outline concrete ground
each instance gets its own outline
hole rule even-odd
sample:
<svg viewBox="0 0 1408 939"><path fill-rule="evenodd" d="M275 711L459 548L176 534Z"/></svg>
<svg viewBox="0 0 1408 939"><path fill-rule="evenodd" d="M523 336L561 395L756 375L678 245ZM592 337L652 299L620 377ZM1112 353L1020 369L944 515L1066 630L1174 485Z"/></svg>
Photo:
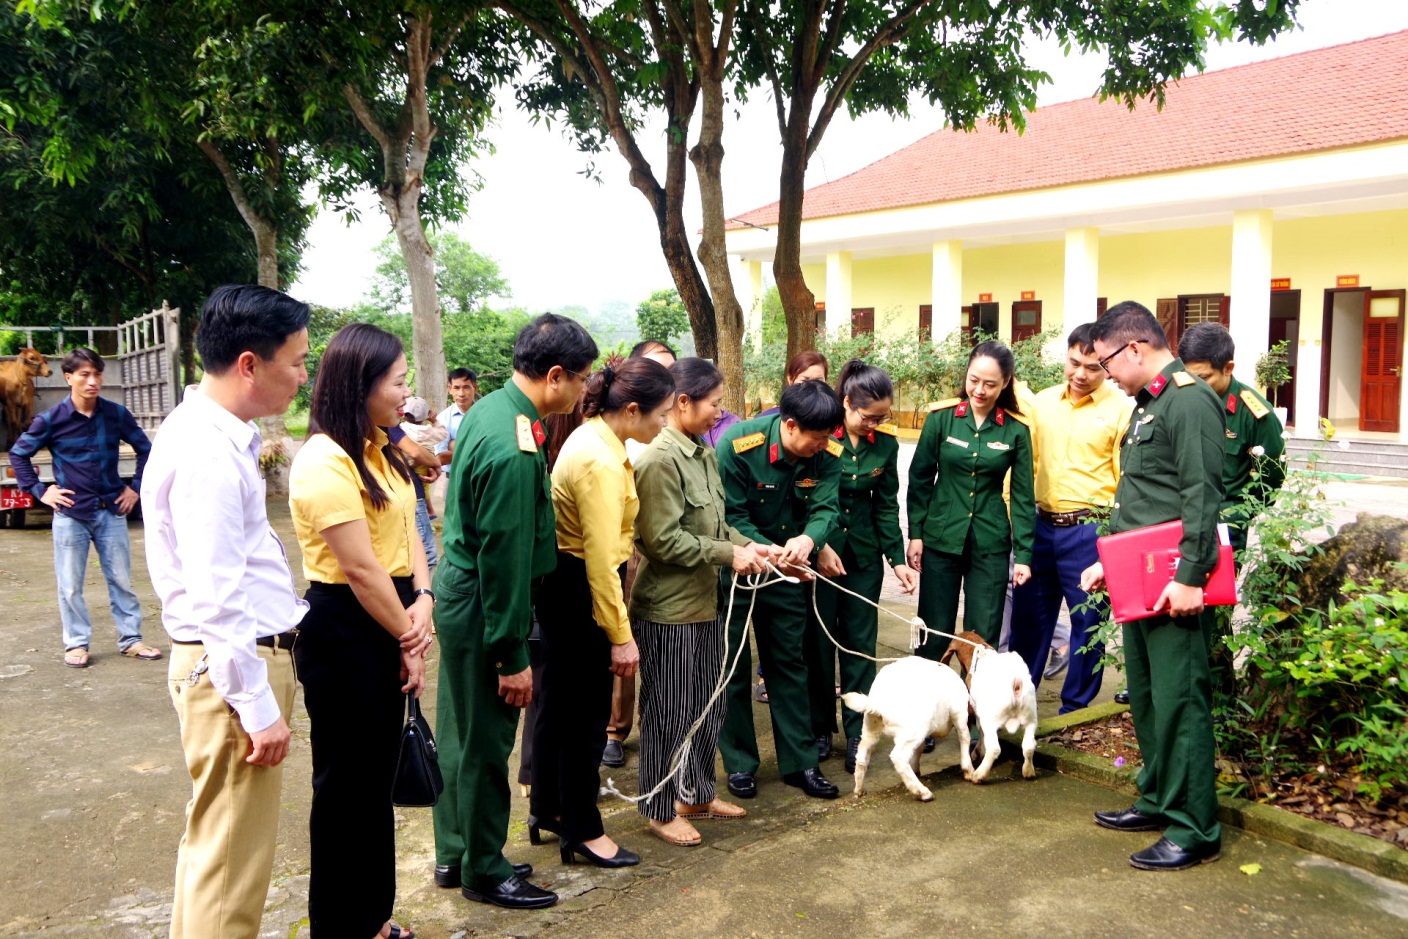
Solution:
<svg viewBox="0 0 1408 939"><path fill-rule="evenodd" d="M936 800L924 805L906 795L883 755L871 767L869 795L856 801L838 757L822 767L847 795L833 802L813 801L780 784L772 761L766 707L756 707L764 755L760 795L742 822L701 822L705 845L683 850L655 839L632 806L604 800L608 832L644 856L641 867L618 872L561 865L554 847L529 847L525 832L526 800L515 798L508 854L537 867L536 881L562 893L565 902L553 910L518 915L473 903L433 886L430 810L398 809L400 871L396 918L429 939L477 936L751 937L916 935L1138 937L1408 937L1408 888L1276 842L1228 829L1222 861L1171 876L1134 871L1124 860L1152 837L1108 832L1090 823L1091 811L1122 805L1127 797L1043 770L1035 781L1021 781L1004 762L991 783L978 788L961 781L954 742L944 741L922 767ZM189 789L166 688L165 665L126 660L117 655L101 574L91 565L86 595L96 622L92 669L62 667L49 534L37 512L28 531L0 531L0 632L9 651L0 674L0 933L26 936L153 937L166 935L176 848ZM308 721L299 699L285 781L278 853L261 937L305 936L309 777ZM168 649L144 566L141 524L131 525L135 573L152 644ZM1353 495L1348 518L1360 507L1403 512L1408 489L1364 484L1335 484ZM904 644L905 624L882 617L882 643L892 655ZM627 792L635 788L635 740L628 765L612 775ZM286 510L271 504L280 536L294 545ZM1042 689L1042 715L1055 710L1052 692ZM913 608L898 598L885 601L907 618ZM1108 678L1102 700L1118 686Z"/></svg>

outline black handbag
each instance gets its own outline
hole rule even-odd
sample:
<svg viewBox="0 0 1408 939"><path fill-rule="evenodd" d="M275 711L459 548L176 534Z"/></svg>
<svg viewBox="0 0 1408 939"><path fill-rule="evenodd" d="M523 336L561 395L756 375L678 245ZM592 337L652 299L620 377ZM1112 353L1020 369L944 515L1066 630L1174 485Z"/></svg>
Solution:
<svg viewBox="0 0 1408 939"><path fill-rule="evenodd" d="M430 807L435 805L445 786L438 762L438 751L429 725L419 708L418 699L413 695L407 694L407 718L401 734L399 753L392 790L392 804L404 807Z"/></svg>

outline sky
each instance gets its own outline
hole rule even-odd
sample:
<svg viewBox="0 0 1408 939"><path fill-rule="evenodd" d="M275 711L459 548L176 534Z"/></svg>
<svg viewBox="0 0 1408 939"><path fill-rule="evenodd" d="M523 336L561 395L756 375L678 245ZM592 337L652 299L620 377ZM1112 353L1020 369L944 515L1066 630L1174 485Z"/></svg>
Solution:
<svg viewBox="0 0 1408 939"><path fill-rule="evenodd" d="M451 227L479 252L496 259L513 292L499 301L534 312L579 304L595 311L624 302L632 308L654 290L674 286L660 253L656 227L645 198L627 182L626 162L613 150L594 156L600 182L582 175L589 161L560 131L535 124L508 99L488 133L496 152L475 162L485 186L470 198L468 218ZM364 297L376 264L372 249L391 231L374 193L359 202L362 221L351 225L335 213L322 210L311 228L301 276L290 292L301 300L345 308ZM1408 0L1302 0L1299 16L1301 28L1262 47L1233 43L1208 49L1207 68L1213 70L1408 29ZM776 201L781 150L771 98L761 93L737 108L724 134L725 158L723 166L726 209L731 216ZM853 119L843 111L832 123L807 171L808 187L847 175L943 127L942 111L921 101L912 107L908 121L875 114ZM1028 61L1054 77L1039 93L1040 107L1094 94L1105 62L1099 55L1065 57L1053 42L1030 45ZM660 126L645 129L639 138L648 158L660 173L663 147ZM692 233L701 227L697 190L691 171L687 201L687 226Z"/></svg>

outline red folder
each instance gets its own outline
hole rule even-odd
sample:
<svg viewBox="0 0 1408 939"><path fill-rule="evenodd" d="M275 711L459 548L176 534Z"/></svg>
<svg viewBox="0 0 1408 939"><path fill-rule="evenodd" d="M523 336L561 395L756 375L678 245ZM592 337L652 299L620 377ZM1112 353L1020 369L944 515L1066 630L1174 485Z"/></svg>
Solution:
<svg viewBox="0 0 1408 939"><path fill-rule="evenodd" d="M1157 615L1152 608L1165 587L1173 578L1181 557L1178 546L1183 534L1182 521L1170 522L1102 537L1097 540L1097 549L1103 568L1114 622L1121 623L1136 621ZM1234 558L1226 526L1218 525L1218 562L1204 589L1204 602L1206 606L1235 605L1237 600Z"/></svg>

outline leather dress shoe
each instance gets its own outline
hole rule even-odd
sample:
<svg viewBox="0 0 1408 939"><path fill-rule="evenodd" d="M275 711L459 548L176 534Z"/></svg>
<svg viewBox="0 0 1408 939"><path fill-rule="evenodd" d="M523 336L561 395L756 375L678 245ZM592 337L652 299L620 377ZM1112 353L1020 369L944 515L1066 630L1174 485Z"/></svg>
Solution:
<svg viewBox="0 0 1408 939"><path fill-rule="evenodd" d="M1116 704L1127 705L1130 703L1130 697L1127 690L1121 690L1114 694L1113 699Z"/></svg>
<svg viewBox="0 0 1408 939"><path fill-rule="evenodd" d="M1156 818L1143 814L1133 807L1115 811L1094 812L1095 822L1102 827L1118 831L1137 832L1160 830L1167 826Z"/></svg>
<svg viewBox="0 0 1408 939"><path fill-rule="evenodd" d="M1130 864L1138 869L1157 871L1175 871L1218 860L1220 856L1220 845L1216 844L1207 845L1194 849L1184 848L1166 838L1161 838L1157 843L1130 856Z"/></svg>
<svg viewBox="0 0 1408 939"><path fill-rule="evenodd" d="M730 793L739 798L750 799L757 796L757 785L755 775L751 773L729 773L727 781L727 787Z"/></svg>
<svg viewBox="0 0 1408 939"><path fill-rule="evenodd" d="M611 869L638 865L641 860L639 855L618 844L615 854L609 857L600 856L583 844L577 843L570 843L563 838L560 843L560 855L562 863L566 865L575 864L578 857L598 867Z"/></svg>
<svg viewBox="0 0 1408 939"><path fill-rule="evenodd" d="M605 744L601 758L601 764L610 767L621 767L625 765L626 761L622 742L612 739L608 739Z"/></svg>
<svg viewBox="0 0 1408 939"><path fill-rule="evenodd" d="M828 759L832 756L832 740L830 734L816 737L816 743L819 761L824 761Z"/></svg>
<svg viewBox="0 0 1408 939"><path fill-rule="evenodd" d="M847 740L847 749L844 766L846 773L855 774L856 763L861 737L849 737Z"/></svg>
<svg viewBox="0 0 1408 939"><path fill-rule="evenodd" d="M515 875L497 885L490 887L461 887L462 894L468 899L491 904L510 909L536 909L550 907L558 902L558 895L530 883Z"/></svg>
<svg viewBox="0 0 1408 939"><path fill-rule="evenodd" d="M461 869L460 865L435 865L434 880L437 886L443 888L454 888L462 886ZM512 864L514 876L525 878L531 876L534 871L530 863Z"/></svg>
<svg viewBox="0 0 1408 939"><path fill-rule="evenodd" d="M785 774L781 777L787 785L802 789L805 794L812 797L830 799L838 798L840 794L839 788L826 779L819 768L812 768L803 771Z"/></svg>

